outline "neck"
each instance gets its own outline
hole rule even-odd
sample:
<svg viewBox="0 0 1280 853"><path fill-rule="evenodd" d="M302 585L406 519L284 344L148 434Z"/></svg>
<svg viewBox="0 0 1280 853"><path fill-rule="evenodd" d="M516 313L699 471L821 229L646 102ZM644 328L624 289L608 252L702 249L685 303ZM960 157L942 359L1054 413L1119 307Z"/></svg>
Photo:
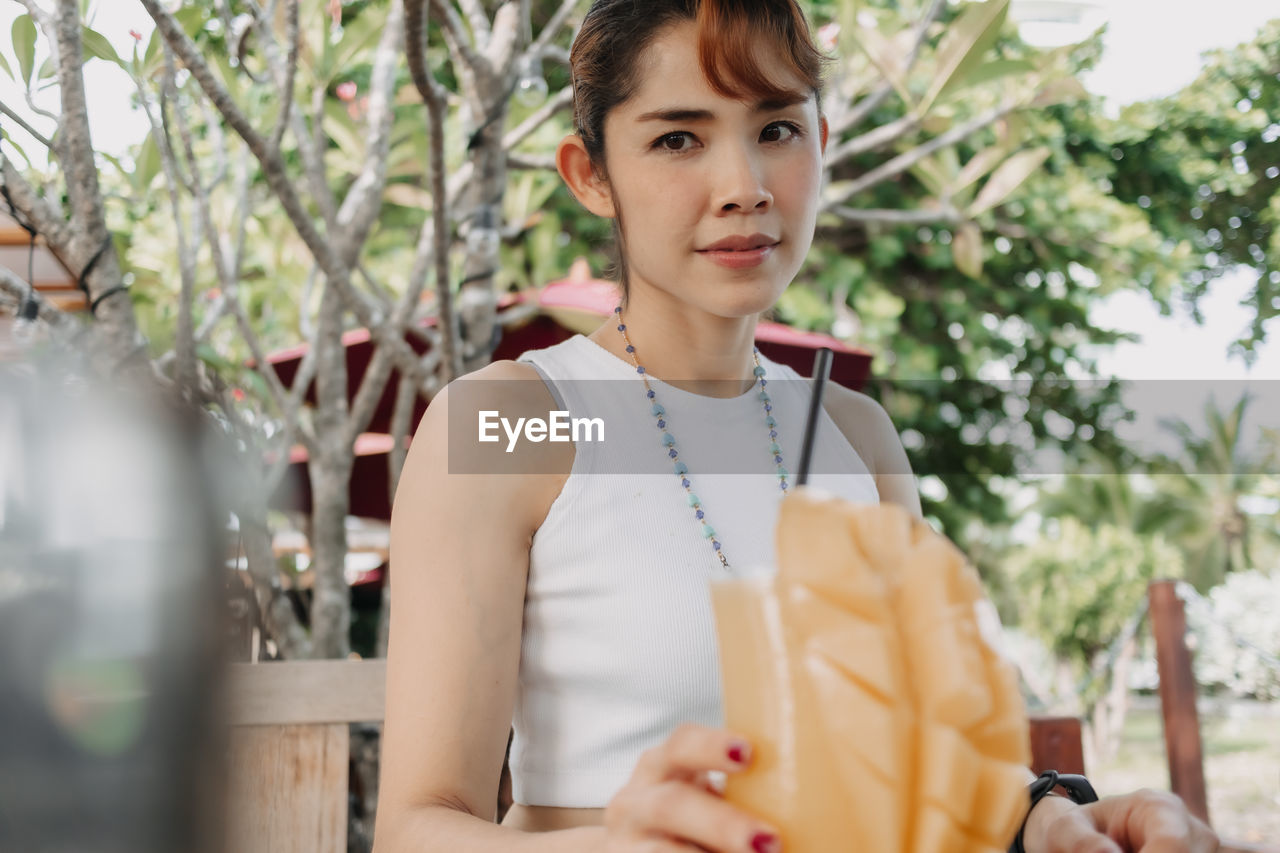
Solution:
<svg viewBox="0 0 1280 853"><path fill-rule="evenodd" d="M621 315L627 327L627 334L636 349L635 357L650 376L685 390L707 396L730 397L745 393L754 383L752 353L757 316L727 318L709 314L685 303L675 305L636 293L629 301ZM608 321L590 336L592 340L625 361L631 360L617 327L617 315L611 315Z"/></svg>

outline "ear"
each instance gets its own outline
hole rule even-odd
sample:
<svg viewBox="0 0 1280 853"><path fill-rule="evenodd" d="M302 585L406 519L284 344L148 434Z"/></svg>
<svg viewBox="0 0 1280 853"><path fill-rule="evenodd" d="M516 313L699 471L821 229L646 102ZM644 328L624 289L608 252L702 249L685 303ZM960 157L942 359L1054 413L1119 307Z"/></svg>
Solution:
<svg viewBox="0 0 1280 853"><path fill-rule="evenodd" d="M819 116L820 135L821 153L825 154L825 150L828 142L829 128L829 124L827 118L824 116Z"/></svg>
<svg viewBox="0 0 1280 853"><path fill-rule="evenodd" d="M583 140L577 134L570 134L563 138L556 149L556 163L558 171L575 198L591 212L605 218L616 218L616 212L607 180L598 174L591 161Z"/></svg>

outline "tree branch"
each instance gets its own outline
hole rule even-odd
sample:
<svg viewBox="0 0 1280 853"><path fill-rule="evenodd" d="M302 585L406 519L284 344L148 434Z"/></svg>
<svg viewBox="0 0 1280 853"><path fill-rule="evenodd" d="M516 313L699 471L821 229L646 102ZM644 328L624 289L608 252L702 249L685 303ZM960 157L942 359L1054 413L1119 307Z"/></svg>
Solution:
<svg viewBox="0 0 1280 853"><path fill-rule="evenodd" d="M84 330L79 320L54 306L28 283L5 267L0 265L0 291L9 295L20 305L30 296L37 305L39 321L45 323L59 336L71 336Z"/></svg>
<svg viewBox="0 0 1280 853"><path fill-rule="evenodd" d="M368 424L383 394L393 366L392 348L379 341L361 379L360 385L351 403L346 432L346 441L354 442Z"/></svg>
<svg viewBox="0 0 1280 853"><path fill-rule="evenodd" d="M464 70L474 74L480 71L485 61L481 55L475 50L463 24L452 4L444 0L429 0L432 9L436 12L437 20L441 25L452 54L462 58L466 66Z"/></svg>
<svg viewBox="0 0 1280 853"><path fill-rule="evenodd" d="M507 158L507 166L514 169L533 170L544 170L557 171L557 166L554 155L537 155L508 153Z"/></svg>
<svg viewBox="0 0 1280 853"><path fill-rule="evenodd" d="M825 167L831 168L855 156L886 146L920 126L920 121L914 114L908 114L888 124L882 125L849 140L830 150L825 160Z"/></svg>
<svg viewBox="0 0 1280 853"><path fill-rule="evenodd" d="M570 66L570 58L569 51L557 45L550 45L543 47L540 53L541 57L546 60L550 60L566 67Z"/></svg>
<svg viewBox="0 0 1280 853"><path fill-rule="evenodd" d="M324 162L324 154L327 138L324 128L324 105L327 95L324 87L317 85L313 90L311 108L311 129L309 134L305 122L297 109L293 111L292 124L308 183L327 227L331 233L336 223L336 205L333 191L329 187Z"/></svg>
<svg viewBox="0 0 1280 853"><path fill-rule="evenodd" d="M16 209L38 233L45 237L50 249L66 264L72 257L66 254L70 240L69 225L46 199L40 197L35 190L0 151L0 184L6 188Z"/></svg>
<svg viewBox="0 0 1280 853"><path fill-rule="evenodd" d="M160 4L159 0L140 0L165 39L183 62L222 116L242 138L258 160L269 185L281 203L297 232L331 281L346 279L347 273L331 250L328 242L315 226L295 191L279 152L273 151L252 126L211 71L201 55L174 18Z"/></svg>
<svg viewBox="0 0 1280 853"><path fill-rule="evenodd" d="M835 195L823 201L823 210L830 210L846 202L856 195L907 170L913 165L941 149L954 144L975 132L999 120L1017 108L1016 103L1009 103L990 110L961 125L953 128L945 133L890 160L851 182Z"/></svg>
<svg viewBox="0 0 1280 853"><path fill-rule="evenodd" d="M37 24L51 43L54 39L54 22L49 13L34 0L16 0L24 6L28 13Z"/></svg>
<svg viewBox="0 0 1280 853"><path fill-rule="evenodd" d="M190 192L195 193L199 182L193 153L188 149L186 153L188 164L193 170L189 180L183 178L167 122L164 117L165 105L174 92L176 71L172 59L172 53L165 44L165 65L161 86L160 118L155 117L147 93L139 80L139 97L155 137L166 179L170 204L173 212L180 279L177 329L175 335L175 353L177 362L176 379L178 387L185 394L193 395L197 386L197 362L195 352L195 339L192 315L197 248L189 243L186 225L183 218L179 187L185 185ZM197 208L192 214L194 221L190 230L196 234L201 230L199 220L204 212Z"/></svg>
<svg viewBox="0 0 1280 853"><path fill-rule="evenodd" d="M51 140L45 137L29 124L18 114L14 112L0 100L0 113L11 119L20 127L30 135L37 141L56 155L56 150Z"/></svg>
<svg viewBox="0 0 1280 853"><path fill-rule="evenodd" d="M535 56L539 56L543 54L573 11L579 4L580 0L563 0L560 6L544 26L526 53Z"/></svg>
<svg viewBox="0 0 1280 853"><path fill-rule="evenodd" d="M488 43L491 32L488 18L479 0L457 0L465 15L473 35L474 43L482 48Z"/></svg>
<svg viewBox="0 0 1280 853"><path fill-rule="evenodd" d="M392 4L375 56L370 87L368 121L369 137L364 167L350 188L336 216L335 251L345 268L352 268L380 210L386 175L393 116L392 99L401 41L404 28L404 6L399 0Z"/></svg>
<svg viewBox="0 0 1280 853"><path fill-rule="evenodd" d="M58 50L57 74L62 108L58 134L66 155L62 168L66 175L66 188L76 229L96 249L107 237L94 152L90 132L82 69L81 25L78 0L59 0L56 27Z"/></svg>
<svg viewBox="0 0 1280 853"><path fill-rule="evenodd" d="M437 304L441 336L441 356L444 366L444 383L461 373L462 360L461 349L458 345L458 323L454 310L448 263L449 235L448 213L451 208L451 200L445 177L444 142L445 98L441 88L432 77L425 63L426 27L424 0L408 0L406 11L406 53L412 78L427 108L430 140L430 170L433 201L431 242L428 241L425 223L419 239L408 290L418 296L425 285L429 252L435 258Z"/></svg>
<svg viewBox="0 0 1280 853"><path fill-rule="evenodd" d="M894 91L893 86L886 81L840 118L831 129L831 134L837 138L845 132L861 123L872 112ZM937 18L947 0L932 0L930 7L920 21L915 25L913 45L908 55L903 71L904 75L911 71L928 36L928 29Z"/></svg>
<svg viewBox="0 0 1280 853"><path fill-rule="evenodd" d="M491 70L505 77L510 70L516 57L516 50L521 38L521 0L508 0L496 11L493 28L483 53Z"/></svg>
<svg viewBox="0 0 1280 853"><path fill-rule="evenodd" d="M392 446L388 456L389 493L388 497L393 503L407 454L407 440L411 429L415 405L420 393L420 378L409 374L401 374L398 383L389 428L392 439Z"/></svg>
<svg viewBox="0 0 1280 853"><path fill-rule="evenodd" d="M573 93L571 87L565 87L545 102L542 106L504 136L501 143L503 148L509 150L517 146L543 124L558 113L571 106Z"/></svg>
<svg viewBox="0 0 1280 853"><path fill-rule="evenodd" d="M961 212L950 206L909 210L883 209L859 209L843 206L834 208L831 212L848 221L862 224L873 223L881 223L897 225L919 225L939 223L956 223L962 220Z"/></svg>
<svg viewBox="0 0 1280 853"><path fill-rule="evenodd" d="M286 13L286 35L288 51L284 73L284 82L280 116L270 142L271 150L279 152L284 132L289 123L292 113L300 40L298 0L287 0Z"/></svg>

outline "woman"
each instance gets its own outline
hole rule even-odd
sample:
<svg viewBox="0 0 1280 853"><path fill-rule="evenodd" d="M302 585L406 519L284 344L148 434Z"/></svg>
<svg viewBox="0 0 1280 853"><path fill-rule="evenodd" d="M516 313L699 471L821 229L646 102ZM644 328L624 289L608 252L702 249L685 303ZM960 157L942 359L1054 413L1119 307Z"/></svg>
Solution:
<svg viewBox="0 0 1280 853"><path fill-rule="evenodd" d="M795 374L755 354L752 344L757 316L774 304L798 270L812 241L828 128L818 109L821 58L794 0L597 0L571 51L577 132L561 142L557 167L575 197L593 213L614 219L624 293L617 315L597 331L513 362L494 363L437 396L419 428L397 494L392 532L395 566L377 851L778 851L777 829L726 804L712 780L750 765L752 744L720 728L715 644L706 589L708 578L750 562L768 562L778 501L792 482L785 466L796 458L805 391ZM1171 797L1145 792L1081 808L1058 797L1041 801L1025 826L1027 850L1115 850L1116 840L1135 849L1213 850L1212 836ZM851 500L898 502L919 516L920 506L903 449L885 412L867 397L831 387L815 467L828 488ZM497 412L511 424L556 410L612 416L606 442L478 444L468 431L482 412ZM499 826L493 823L500 768L513 718L512 771L515 804Z"/></svg>

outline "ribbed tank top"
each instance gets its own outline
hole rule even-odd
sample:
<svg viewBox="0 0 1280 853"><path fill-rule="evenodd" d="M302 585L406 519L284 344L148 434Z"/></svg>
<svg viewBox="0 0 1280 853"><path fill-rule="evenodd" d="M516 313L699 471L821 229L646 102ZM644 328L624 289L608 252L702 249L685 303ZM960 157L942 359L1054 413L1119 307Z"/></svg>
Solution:
<svg viewBox="0 0 1280 853"><path fill-rule="evenodd" d="M519 360L534 365L560 407L574 417L604 417L604 441L577 441L571 473L532 540L524 608L523 632L510 761L515 803L562 807L604 807L629 778L642 751L662 743L682 721L723 727L718 655L708 581L727 574L705 539L666 450L636 369L581 334L553 347L525 353ZM774 563L774 531L781 492L757 388L733 399L701 396L650 378L695 491L734 571ZM810 474L811 485L856 502L878 503L878 492L867 468L824 410ZM808 385L794 370L762 357L785 465L795 472L808 402Z"/></svg>

